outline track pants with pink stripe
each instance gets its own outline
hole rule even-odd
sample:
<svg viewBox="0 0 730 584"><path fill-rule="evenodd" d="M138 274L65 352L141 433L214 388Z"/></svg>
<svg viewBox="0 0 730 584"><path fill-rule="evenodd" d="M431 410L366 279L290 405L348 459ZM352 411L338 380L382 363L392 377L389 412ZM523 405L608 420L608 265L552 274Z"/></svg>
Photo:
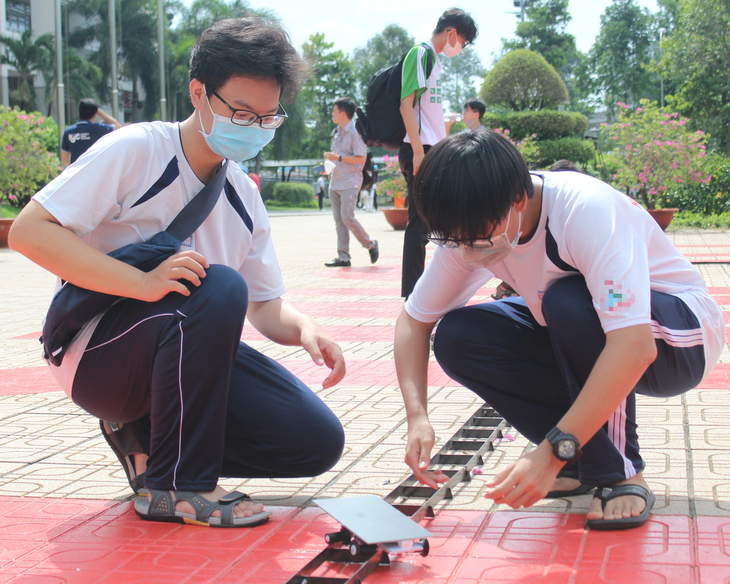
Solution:
<svg viewBox="0 0 730 584"><path fill-rule="evenodd" d="M538 324L520 297L457 309L446 315L438 325L434 345L435 356L445 372L481 397L520 432L534 443L541 442L549 430L556 425L578 396L605 345L606 338L582 276L572 276L557 281L546 291L543 301L543 313L547 327ZM697 386L704 373L705 360L698 320L682 300L673 296L651 291L651 314L658 355L632 392L599 432L582 447L584 454L578 462L581 483L605 487L632 476L644 469L637 434L635 394L663 397L677 396Z"/></svg>

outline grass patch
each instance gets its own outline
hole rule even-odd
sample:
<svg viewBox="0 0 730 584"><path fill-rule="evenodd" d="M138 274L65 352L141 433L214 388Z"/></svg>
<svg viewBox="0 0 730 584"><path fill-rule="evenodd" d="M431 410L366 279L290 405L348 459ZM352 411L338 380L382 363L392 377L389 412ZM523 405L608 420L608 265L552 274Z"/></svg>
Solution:
<svg viewBox="0 0 730 584"><path fill-rule="evenodd" d="M307 210L318 209L318 203L314 200L312 204L295 206L290 203L282 202L280 201L268 200L264 202L267 209L273 211L302 211Z"/></svg>
<svg viewBox="0 0 730 584"><path fill-rule="evenodd" d="M14 207L7 204L0 204L0 218L15 218L19 214L22 209L18 207Z"/></svg>

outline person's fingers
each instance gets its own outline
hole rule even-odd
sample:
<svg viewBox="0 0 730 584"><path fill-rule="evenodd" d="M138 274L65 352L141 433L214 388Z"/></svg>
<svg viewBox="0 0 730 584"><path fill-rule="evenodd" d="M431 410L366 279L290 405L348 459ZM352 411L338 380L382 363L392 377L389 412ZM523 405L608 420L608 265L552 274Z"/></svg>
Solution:
<svg viewBox="0 0 730 584"><path fill-rule="evenodd" d="M334 386L342 380L346 374L346 364L343 356L340 354L332 361L331 371L327 378L323 381L323 388L328 388Z"/></svg>
<svg viewBox="0 0 730 584"><path fill-rule="evenodd" d="M187 256L182 256L173 259L172 264L173 268L185 268L195 273L200 278L204 278L206 274L205 269L206 269L197 259Z"/></svg>
<svg viewBox="0 0 730 584"><path fill-rule="evenodd" d="M307 340L302 343L302 347L306 350L316 365L320 366L324 364L324 359L321 352L318 344L316 340Z"/></svg>

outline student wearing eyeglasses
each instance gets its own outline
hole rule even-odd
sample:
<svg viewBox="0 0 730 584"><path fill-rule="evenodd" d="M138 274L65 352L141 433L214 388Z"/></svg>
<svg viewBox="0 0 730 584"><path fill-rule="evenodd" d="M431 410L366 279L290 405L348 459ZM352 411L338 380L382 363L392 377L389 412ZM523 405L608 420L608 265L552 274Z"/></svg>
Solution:
<svg viewBox="0 0 730 584"><path fill-rule="evenodd" d="M279 364L240 342L245 317L266 337L281 344L303 346L316 364L331 370L321 385L330 388L342 379L346 369L340 349L317 324L280 298L285 290L271 236L267 213L255 184L236 164L227 164L224 187L210 214L175 255L147 274L106 254L123 246L144 241L164 230L214 176L226 158L235 162L253 158L272 138L287 116L280 104L281 95L295 92L305 65L281 28L258 18L222 19L200 35L192 52L189 90L194 111L186 121L140 123L124 127L93 145L83 157L38 193L17 218L9 238L12 247L59 277L80 287L124 298L85 325L68 349L60 366L51 365L52 374L74 403L101 420L101 431L123 466L132 488L143 496L135 501L135 512L146 520L224 527L254 526L270 519L270 513L243 493L227 493L218 483L220 477L267 478L314 476L329 470L340 459L345 435L337 418L312 390Z"/></svg>
<svg viewBox="0 0 730 584"><path fill-rule="evenodd" d="M636 394L663 398L679 395L697 386L717 363L726 340L723 312L708 292L697 269L679 253L649 214L631 199L597 179L577 172L530 172L515 145L494 131L482 129L452 135L428 152L415 181L415 201L438 248L396 322L395 362L408 420L406 461L419 481L434 488L447 478L428 469L435 436L429 421L427 403L429 338L435 322L434 355L446 373L482 398L536 446L489 481L485 496L513 508L529 507L542 498L580 495L597 488L585 523L592 529L629 529L646 523L655 498L642 474L644 467L637 434ZM508 283L521 296L467 306L472 296L494 276Z"/></svg>

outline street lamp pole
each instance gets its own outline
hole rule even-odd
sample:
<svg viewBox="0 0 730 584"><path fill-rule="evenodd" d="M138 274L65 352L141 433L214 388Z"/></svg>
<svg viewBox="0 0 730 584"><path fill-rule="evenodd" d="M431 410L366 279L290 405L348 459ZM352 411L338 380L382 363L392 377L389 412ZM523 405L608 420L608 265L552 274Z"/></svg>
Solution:
<svg viewBox="0 0 730 584"><path fill-rule="evenodd" d="M164 44L164 24L163 20L164 16L163 9L163 0L157 0L158 10L158 43L159 65L160 89L160 119L167 122L165 82L165 67Z"/></svg>
<svg viewBox="0 0 730 584"><path fill-rule="evenodd" d="M115 4L116 0L108 0L109 37L110 62L111 68L110 72L112 88L112 114L115 119L119 120L119 100L118 87L117 64L117 50L116 27L116 15Z"/></svg>
<svg viewBox="0 0 730 584"><path fill-rule="evenodd" d="M665 32L665 28L659 28L660 39L660 43L659 47L660 55L660 99L661 109L664 110L664 93L663 70L663 51L662 44L663 36Z"/></svg>
<svg viewBox="0 0 730 584"><path fill-rule="evenodd" d="M59 136L59 144L61 144L65 127L65 101L63 77L62 41L61 12L61 0L55 0L55 32L56 62L57 90L57 109Z"/></svg>

